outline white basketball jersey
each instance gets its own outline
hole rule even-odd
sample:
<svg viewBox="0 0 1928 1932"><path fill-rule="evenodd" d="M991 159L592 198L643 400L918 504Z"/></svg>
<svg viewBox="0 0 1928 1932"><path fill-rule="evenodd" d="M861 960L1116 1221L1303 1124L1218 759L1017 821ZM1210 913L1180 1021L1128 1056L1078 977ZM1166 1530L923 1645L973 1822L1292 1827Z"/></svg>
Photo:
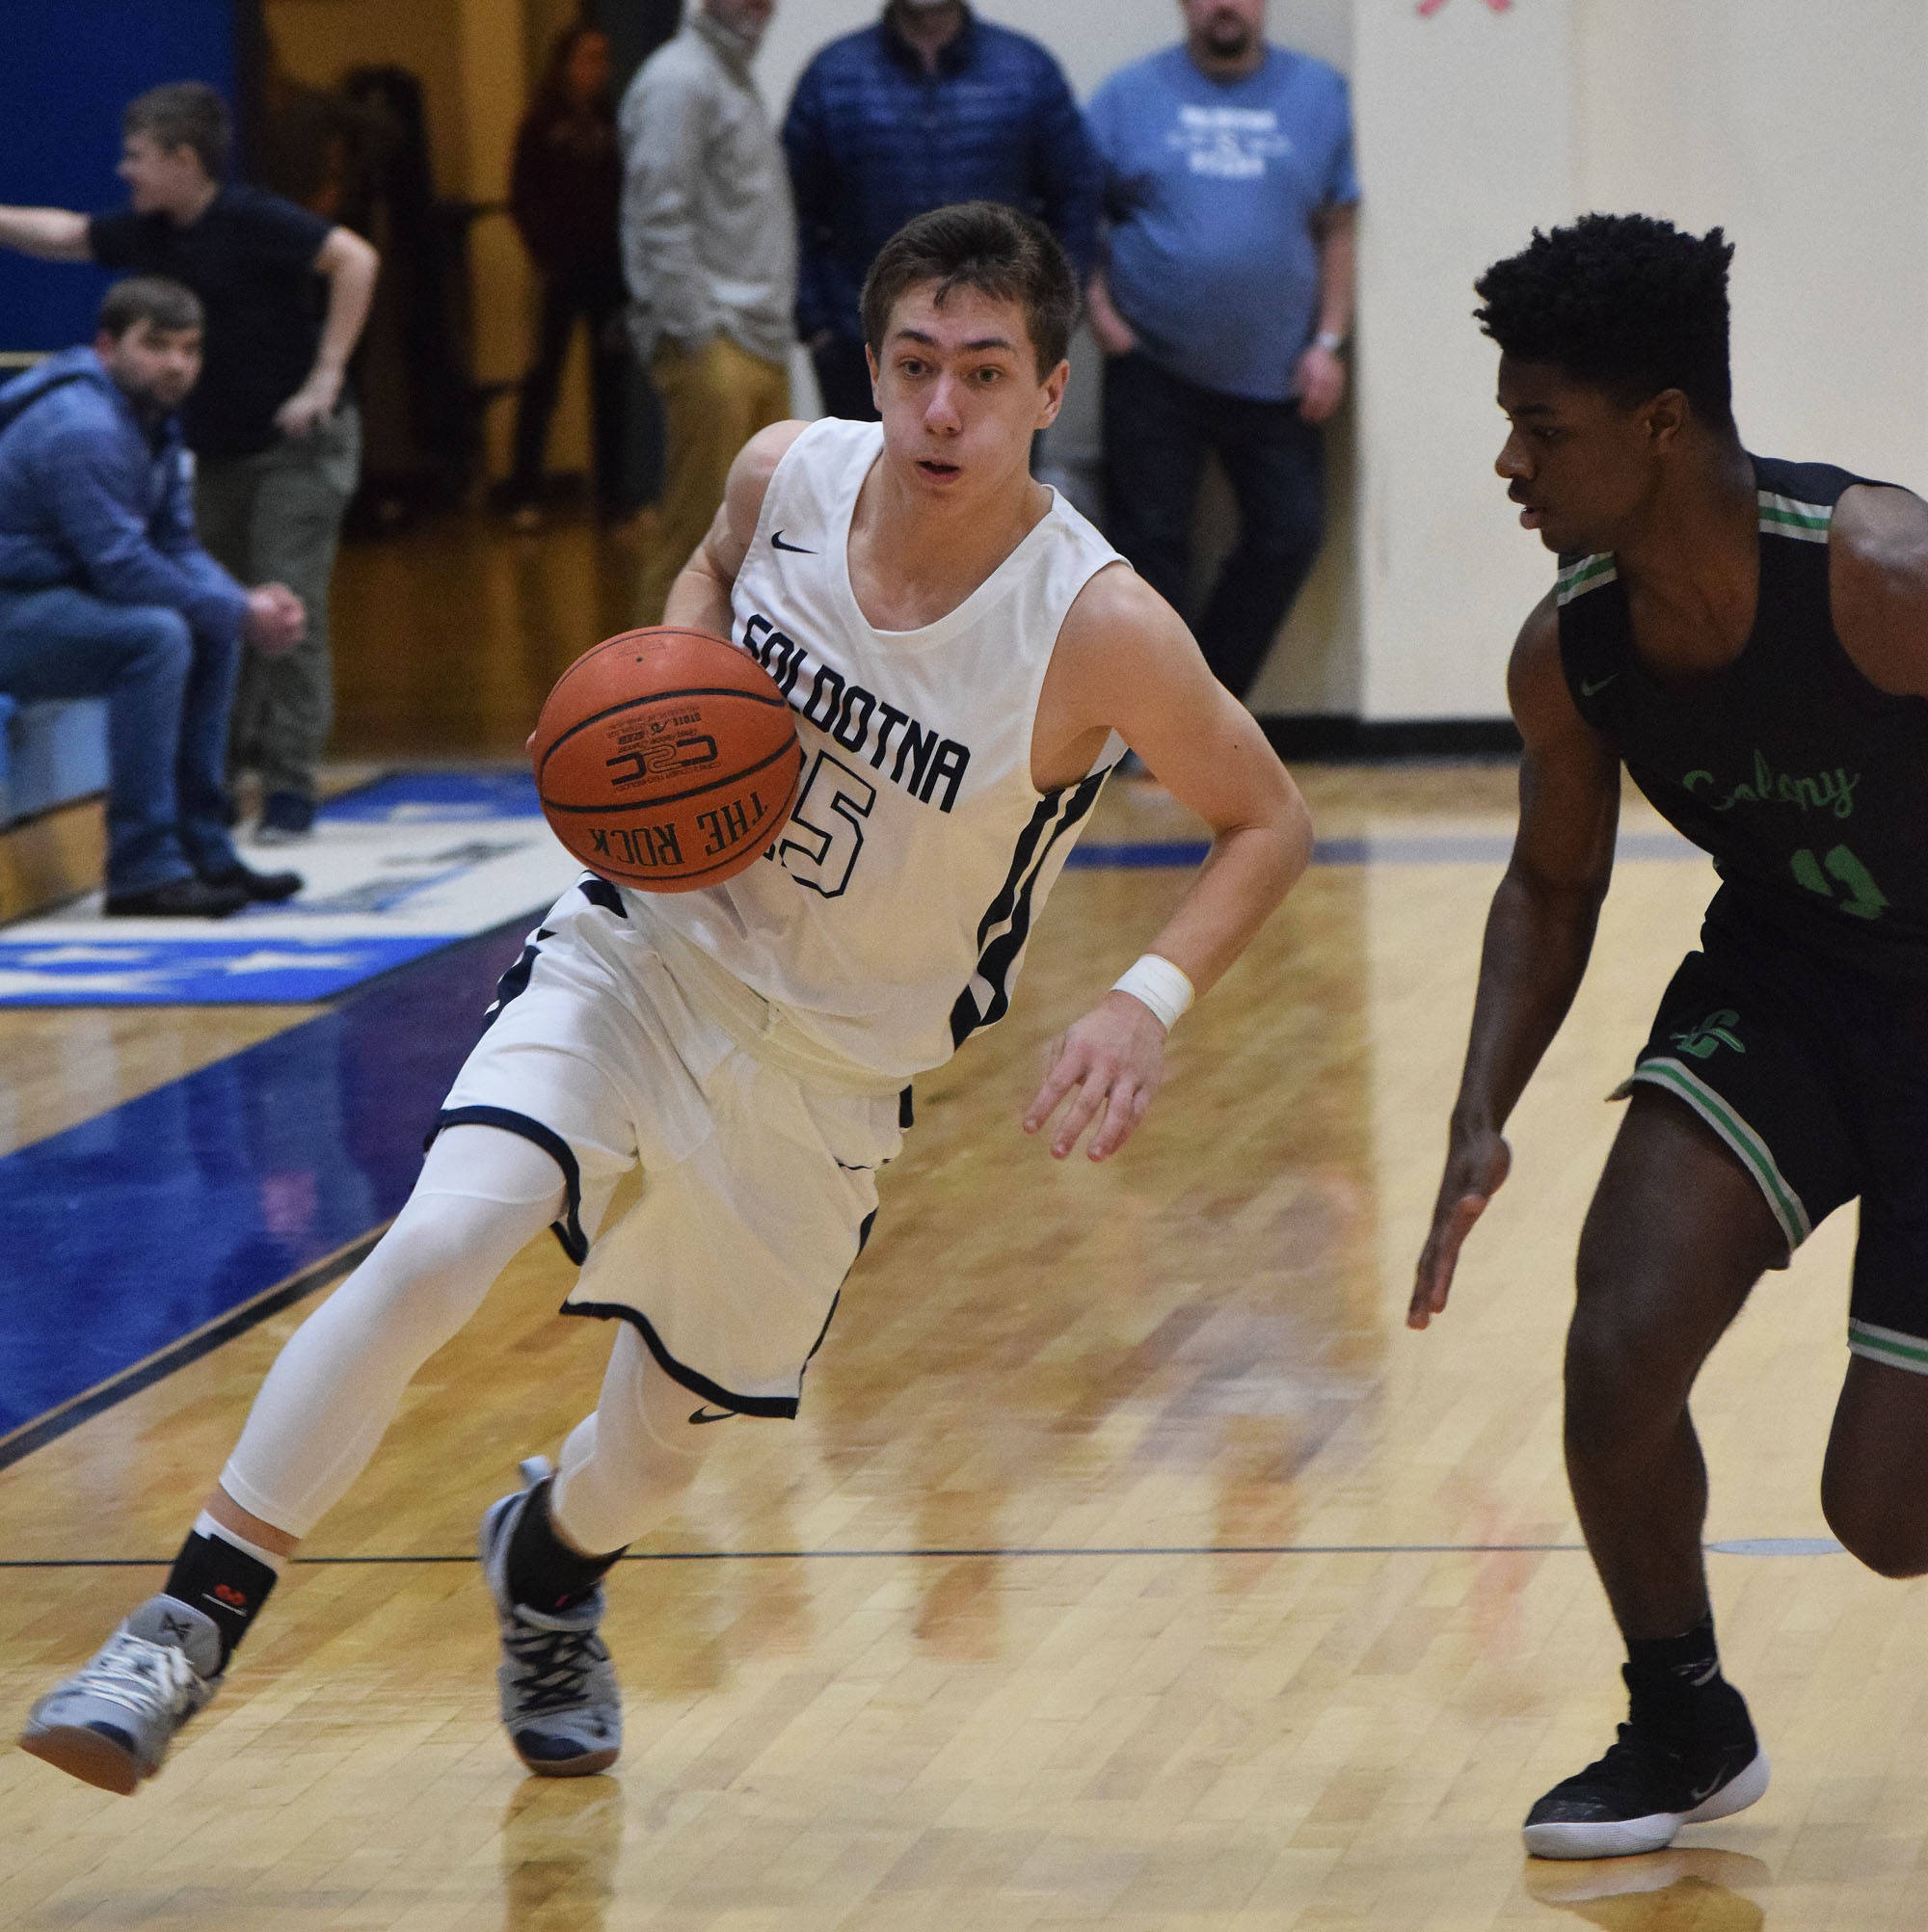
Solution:
<svg viewBox="0 0 1928 1932"><path fill-rule="evenodd" d="M678 895L624 895L644 925L667 926L778 1010L783 1023L830 1056L898 1082L942 1063L972 1032L1004 1017L1034 922L1119 749L1116 738L1084 782L1041 794L1030 775L1038 697L1063 619L1084 583L1118 555L1061 495L1007 559L956 610L915 631L878 631L864 619L848 578L847 545L857 496L883 445L881 425L823 419L800 435L777 467L733 596L734 640L764 665L790 702L805 754L801 791L791 818L759 863L725 884Z"/></svg>

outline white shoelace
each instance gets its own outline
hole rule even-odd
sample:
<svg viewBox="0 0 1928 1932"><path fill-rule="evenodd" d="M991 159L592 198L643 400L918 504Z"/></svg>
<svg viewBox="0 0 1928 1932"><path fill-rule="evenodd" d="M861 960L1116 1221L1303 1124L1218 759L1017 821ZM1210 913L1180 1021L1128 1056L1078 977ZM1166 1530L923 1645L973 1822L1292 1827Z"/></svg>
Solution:
<svg viewBox="0 0 1928 1932"><path fill-rule="evenodd" d="M202 1681L183 1650L174 1646L158 1644L124 1630L119 1632L74 1678L72 1687L102 1698L146 1717L159 1708L176 1719L193 1711Z"/></svg>

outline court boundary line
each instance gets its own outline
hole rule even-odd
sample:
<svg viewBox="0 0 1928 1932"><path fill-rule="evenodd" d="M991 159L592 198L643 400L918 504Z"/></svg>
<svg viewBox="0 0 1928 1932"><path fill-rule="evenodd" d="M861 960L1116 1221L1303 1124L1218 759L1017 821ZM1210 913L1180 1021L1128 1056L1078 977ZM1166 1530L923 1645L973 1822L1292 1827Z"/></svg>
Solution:
<svg viewBox="0 0 1928 1932"><path fill-rule="evenodd" d="M880 1548L646 1551L626 1553L622 1563L650 1564L843 1560L967 1560L1108 1558L1159 1558L1214 1556L1433 1555L1441 1554L1587 1553L1585 1543L1564 1543L1246 1544L1070 1546L898 1546ZM478 1561L473 1552L457 1553L295 1556L292 1566L328 1567L471 1566ZM0 1571L140 1568L168 1569L173 1559L130 1557L0 1559ZM1732 1538L1702 1544L1703 1551L1719 1554L1804 1557L1839 1552L1811 1549L1734 1549ZM1765 1543L1815 1542L1819 1539L1757 1539Z"/></svg>
<svg viewBox="0 0 1928 1932"><path fill-rule="evenodd" d="M0 1471L88 1421L199 1359L266 1319L342 1276L366 1257L390 1223L386 1221L301 1271L217 1316L170 1344L0 1436Z"/></svg>

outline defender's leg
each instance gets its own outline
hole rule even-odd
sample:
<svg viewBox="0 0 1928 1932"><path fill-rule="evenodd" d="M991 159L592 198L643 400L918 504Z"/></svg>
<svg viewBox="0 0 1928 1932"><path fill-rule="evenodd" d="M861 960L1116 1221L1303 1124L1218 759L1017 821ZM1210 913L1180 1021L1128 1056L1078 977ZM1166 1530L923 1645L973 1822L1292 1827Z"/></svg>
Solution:
<svg viewBox="0 0 1928 1932"><path fill-rule="evenodd" d="M1637 1087L1582 1233L1576 1306L1566 1354L1566 1444L1569 1477L1587 1541L1628 1648L1632 1719L1604 1758L1548 1792L1528 1814L1527 1848L1540 1856L1588 1858L1657 1849L1689 1818L1723 1815L1754 1800L1765 1787L1766 1770L1740 1697L1720 1677L1700 1547L1707 1480L1687 1400L1700 1366L1764 1270L1784 1261L1788 1241L1754 1176L1712 1128L1676 1098Z"/></svg>
<svg viewBox="0 0 1928 1932"><path fill-rule="evenodd" d="M1701 1118L1675 1100L1646 1087L1635 1090L1583 1229L1578 1259L1576 1305L1566 1344L1565 1444L1569 1477L1585 1535L1617 1621L1629 1641L1666 1638L1692 1627L1709 1609L1700 1539L1706 1506L1706 1476L1687 1400L1701 1364L1764 1271L1786 1260L1787 1241L1752 1176Z"/></svg>
<svg viewBox="0 0 1928 1932"><path fill-rule="evenodd" d="M1848 1551L1881 1575L1900 1579L1928 1574L1928 1375L1858 1355L1851 1361L1833 1424L1822 1480L1822 1504L1830 1525ZM1928 1365L1928 1342L1922 1343L1924 1365Z"/></svg>
<svg viewBox="0 0 1928 1932"><path fill-rule="evenodd" d="M1846 1548L1878 1573L1898 1578L1928 1574L1928 999L1890 993L1899 1013L1868 1027L1857 1041L1868 1064L1861 1088L1871 1170L1862 1198L1849 1327L1850 1364L1834 1421L1823 1473L1822 1501L1829 1522Z"/></svg>

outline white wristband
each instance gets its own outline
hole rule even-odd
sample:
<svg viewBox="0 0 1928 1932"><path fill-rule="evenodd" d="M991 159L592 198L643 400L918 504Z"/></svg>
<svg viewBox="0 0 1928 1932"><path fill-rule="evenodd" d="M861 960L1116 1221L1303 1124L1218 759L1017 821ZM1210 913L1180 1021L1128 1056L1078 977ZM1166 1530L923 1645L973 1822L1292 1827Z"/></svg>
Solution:
<svg viewBox="0 0 1928 1932"><path fill-rule="evenodd" d="M1188 976L1172 962L1153 953L1140 956L1114 984L1111 990L1127 993L1148 1007L1167 1031L1193 1002L1196 993Z"/></svg>

